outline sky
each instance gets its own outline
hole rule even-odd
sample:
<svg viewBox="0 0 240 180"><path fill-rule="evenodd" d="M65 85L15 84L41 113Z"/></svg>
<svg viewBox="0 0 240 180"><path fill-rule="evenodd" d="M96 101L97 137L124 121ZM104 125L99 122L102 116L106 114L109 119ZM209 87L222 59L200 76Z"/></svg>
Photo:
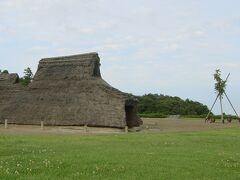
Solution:
<svg viewBox="0 0 240 180"><path fill-rule="evenodd" d="M217 69L222 69L223 79L229 72L231 73L227 86L227 94L240 115L240 78L239 74L240 64L240 0L125 0L16 0L0 0L0 69L7 69L11 72L15 72L22 76L24 68L29 67L36 73L39 60L42 58L78 54L89 52L98 52L101 59L101 69L102 77L113 86L123 91L138 95L153 93L163 94L173 96L178 96L184 99L188 98L205 104L210 108L215 98L213 73ZM223 99L224 107L224 112L234 114L226 99ZM216 113L220 112L219 105L212 110Z"/></svg>

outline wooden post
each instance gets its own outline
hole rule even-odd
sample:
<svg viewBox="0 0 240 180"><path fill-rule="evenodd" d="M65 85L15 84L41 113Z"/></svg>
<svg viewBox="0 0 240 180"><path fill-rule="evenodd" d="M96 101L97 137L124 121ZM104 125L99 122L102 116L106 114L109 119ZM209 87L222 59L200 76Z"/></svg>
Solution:
<svg viewBox="0 0 240 180"><path fill-rule="evenodd" d="M222 95L220 95L220 99L221 113L221 120L224 125L224 118L223 113L222 100Z"/></svg>
<svg viewBox="0 0 240 180"><path fill-rule="evenodd" d="M209 116L212 111L213 108L216 103L218 98L220 95L221 94L218 94L211 108L206 117L205 122L205 123L209 121L208 120Z"/></svg>
<svg viewBox="0 0 240 180"><path fill-rule="evenodd" d="M41 121L41 128L43 131L44 127L44 121Z"/></svg>
<svg viewBox="0 0 240 180"><path fill-rule="evenodd" d="M5 129L9 128L8 127L8 121L9 120L5 119Z"/></svg>
<svg viewBox="0 0 240 180"><path fill-rule="evenodd" d="M239 116L233 105L225 92L224 93L227 99L235 113L238 118Z"/></svg>
<svg viewBox="0 0 240 180"><path fill-rule="evenodd" d="M125 126L125 133L128 133L128 126Z"/></svg>
<svg viewBox="0 0 240 180"><path fill-rule="evenodd" d="M84 132L87 133L87 124L85 124L84 127Z"/></svg>

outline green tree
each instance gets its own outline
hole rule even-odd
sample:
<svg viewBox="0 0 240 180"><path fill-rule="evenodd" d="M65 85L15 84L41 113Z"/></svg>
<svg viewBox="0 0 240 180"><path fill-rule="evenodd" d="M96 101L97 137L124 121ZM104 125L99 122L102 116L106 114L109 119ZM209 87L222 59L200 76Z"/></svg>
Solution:
<svg viewBox="0 0 240 180"><path fill-rule="evenodd" d="M214 79L216 80L215 87L215 89L216 93L220 93L218 94L222 96L225 91L226 87L226 82L227 82L226 80L222 80L221 75L221 70L219 69L217 69L214 75Z"/></svg>
<svg viewBox="0 0 240 180"><path fill-rule="evenodd" d="M25 69L24 70L24 77L19 79L21 80L20 81L22 85L27 86L28 86L30 82L31 82L33 78L33 74L30 68L29 67Z"/></svg>
<svg viewBox="0 0 240 180"><path fill-rule="evenodd" d="M215 87L215 91L218 95L220 99L221 115L221 119L223 124L224 122L224 117L222 103L223 95L225 92L227 79L225 80L224 81L221 77L221 70L219 69L217 69L214 75L214 79L216 80Z"/></svg>
<svg viewBox="0 0 240 180"><path fill-rule="evenodd" d="M8 70L3 70L3 72L1 73L9 74Z"/></svg>
<svg viewBox="0 0 240 180"><path fill-rule="evenodd" d="M208 107L198 102L192 101L188 99L185 100L185 101L178 97L165 96L161 94L160 95L156 94L146 94L148 95L139 96L138 99L139 101L138 112L142 114L147 114L156 113L166 115L175 115L173 114L180 115L196 115L198 116L203 115L208 113Z"/></svg>

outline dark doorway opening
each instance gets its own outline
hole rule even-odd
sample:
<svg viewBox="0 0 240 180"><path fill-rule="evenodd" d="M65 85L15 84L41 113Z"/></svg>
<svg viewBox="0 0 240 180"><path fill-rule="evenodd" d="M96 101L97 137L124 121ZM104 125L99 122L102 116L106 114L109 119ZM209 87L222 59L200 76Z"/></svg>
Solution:
<svg viewBox="0 0 240 180"><path fill-rule="evenodd" d="M126 118L126 122L127 126L131 128L132 127L134 126L134 107L131 105L127 105L125 106Z"/></svg>

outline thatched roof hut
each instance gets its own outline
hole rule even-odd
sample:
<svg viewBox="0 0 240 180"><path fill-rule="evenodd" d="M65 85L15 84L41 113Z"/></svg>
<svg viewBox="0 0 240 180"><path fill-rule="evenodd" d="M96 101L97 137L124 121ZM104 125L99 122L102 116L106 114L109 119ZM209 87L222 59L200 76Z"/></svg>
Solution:
<svg viewBox="0 0 240 180"><path fill-rule="evenodd" d="M14 73L8 74L10 73L0 73L0 118L2 114L3 114L2 109L9 106L11 104L9 104L12 98L16 96L15 95L22 91L23 91L24 87L23 87L18 83L19 79L18 75ZM0 121L1 123L1 118Z"/></svg>
<svg viewBox="0 0 240 180"><path fill-rule="evenodd" d="M6 118L10 122L20 124L39 124L42 120L45 124L52 125L81 125L85 124L91 126L120 127L125 127L126 125L130 127L141 125L142 121L137 115L137 100L132 96L122 92L112 87L101 78L100 67L100 59L97 53L89 53L87 54L41 59L33 81L29 86L29 87L13 96L13 98L4 107L0 107L0 118L2 122Z"/></svg>

